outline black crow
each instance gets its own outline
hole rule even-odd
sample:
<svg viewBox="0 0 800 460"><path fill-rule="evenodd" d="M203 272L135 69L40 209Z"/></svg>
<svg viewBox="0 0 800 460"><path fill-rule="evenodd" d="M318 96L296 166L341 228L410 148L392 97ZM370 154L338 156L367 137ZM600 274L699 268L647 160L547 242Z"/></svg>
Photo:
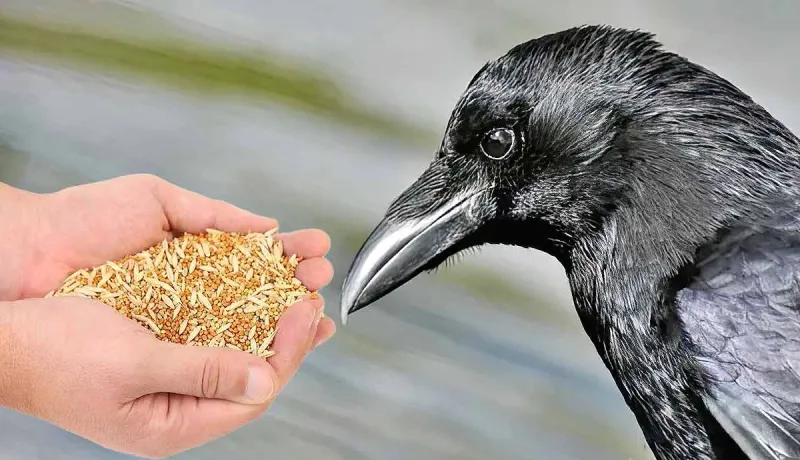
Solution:
<svg viewBox="0 0 800 460"><path fill-rule="evenodd" d="M663 49L652 34L603 26L584 26L540 37L517 46L479 70L456 105L434 159L418 180L397 198L357 254L343 286L342 317L374 302L421 272L432 269L459 251L484 244L507 244L546 251L564 265L579 318L659 460L800 459L800 156L800 139L734 85L704 67Z"/></svg>

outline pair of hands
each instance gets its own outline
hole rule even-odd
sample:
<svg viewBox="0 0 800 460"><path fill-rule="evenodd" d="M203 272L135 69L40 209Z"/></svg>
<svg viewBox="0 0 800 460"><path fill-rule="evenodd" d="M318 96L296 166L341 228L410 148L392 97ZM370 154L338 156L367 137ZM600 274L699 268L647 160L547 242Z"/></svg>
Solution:
<svg viewBox="0 0 800 460"><path fill-rule="evenodd" d="M4 263L0 264L0 405L38 417L113 450L151 458L168 456L200 445L236 429L258 418L292 377L307 354L334 334L335 324L328 318L321 318L322 299L306 301L291 306L283 316L273 346L276 354L266 360L230 349L183 346L159 341L147 330L101 303L77 297L40 298L76 269L93 266L143 250L169 237L187 232L196 234L208 228L237 232L266 231L277 226L277 222L188 191L150 175L135 175L67 189L45 196L24 192L0 184L0 254ZM333 267L324 257L330 248L330 238L320 230L303 230L276 236L284 241L285 250L303 256L296 275L310 290L318 290L332 281Z"/></svg>

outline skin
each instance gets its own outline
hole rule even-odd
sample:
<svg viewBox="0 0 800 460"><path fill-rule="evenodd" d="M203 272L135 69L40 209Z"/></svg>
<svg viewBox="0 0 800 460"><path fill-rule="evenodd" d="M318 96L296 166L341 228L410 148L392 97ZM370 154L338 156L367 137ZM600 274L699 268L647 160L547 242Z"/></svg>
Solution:
<svg viewBox="0 0 800 460"><path fill-rule="evenodd" d="M189 347L160 341L143 328L101 303L80 298L40 298L58 285L70 272L138 252L183 232L198 233L207 228L239 232L266 231L277 226L276 220L252 214L232 205L190 192L151 175L134 175L65 189L51 194L34 194L0 184L0 222L4 223L0 247L0 362L0 405L37 417L110 449L147 458L163 458L194 448L248 424L264 413L298 369L307 354L334 334L335 324L322 316L323 299L302 301L290 307L280 320L273 348L277 354L266 360L236 350ZM279 234L286 251L304 257L296 274L311 291L327 286L333 276L332 264L324 258L331 245L325 232L311 229Z"/></svg>

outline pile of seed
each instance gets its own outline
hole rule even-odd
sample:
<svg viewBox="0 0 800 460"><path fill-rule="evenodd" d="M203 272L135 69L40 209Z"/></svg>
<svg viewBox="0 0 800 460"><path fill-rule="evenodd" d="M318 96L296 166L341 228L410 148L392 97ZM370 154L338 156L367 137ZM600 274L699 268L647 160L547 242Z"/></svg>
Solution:
<svg viewBox="0 0 800 460"><path fill-rule="evenodd" d="M57 290L47 296L78 296L98 300L114 308L120 313L150 329L158 339L182 344L239 349L266 358L275 353L269 348L275 335L277 321L288 306L309 295L314 296L294 275L300 259L295 255L284 255L282 242L273 238L274 231L243 235L210 230L200 235L188 234L160 244L138 254L72 273Z"/></svg>

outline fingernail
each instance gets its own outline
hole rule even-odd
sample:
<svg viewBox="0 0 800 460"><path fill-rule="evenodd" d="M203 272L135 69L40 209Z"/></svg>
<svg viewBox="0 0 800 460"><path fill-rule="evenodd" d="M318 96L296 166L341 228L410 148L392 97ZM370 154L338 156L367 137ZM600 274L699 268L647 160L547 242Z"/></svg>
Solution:
<svg viewBox="0 0 800 460"><path fill-rule="evenodd" d="M310 312L308 325L308 329L310 332L314 329L318 322L320 318L320 309L317 308L312 305L312 307Z"/></svg>
<svg viewBox="0 0 800 460"><path fill-rule="evenodd" d="M271 399L274 391L274 383L268 370L261 366L251 366L248 371L248 375L247 384L245 392L245 398L252 403L257 404L263 404Z"/></svg>
<svg viewBox="0 0 800 460"><path fill-rule="evenodd" d="M309 332L314 332L318 326L318 325L321 320L322 315L324 306L323 308L315 309L314 318L314 319L310 328L309 327Z"/></svg>
<svg viewBox="0 0 800 460"><path fill-rule="evenodd" d="M308 306L304 305L304 307L307 311L307 329L309 329L310 330L313 326L317 315L316 310L313 306Z"/></svg>
<svg viewBox="0 0 800 460"><path fill-rule="evenodd" d="M331 337L326 337L322 339L314 346L315 349L321 346L327 342Z"/></svg>

